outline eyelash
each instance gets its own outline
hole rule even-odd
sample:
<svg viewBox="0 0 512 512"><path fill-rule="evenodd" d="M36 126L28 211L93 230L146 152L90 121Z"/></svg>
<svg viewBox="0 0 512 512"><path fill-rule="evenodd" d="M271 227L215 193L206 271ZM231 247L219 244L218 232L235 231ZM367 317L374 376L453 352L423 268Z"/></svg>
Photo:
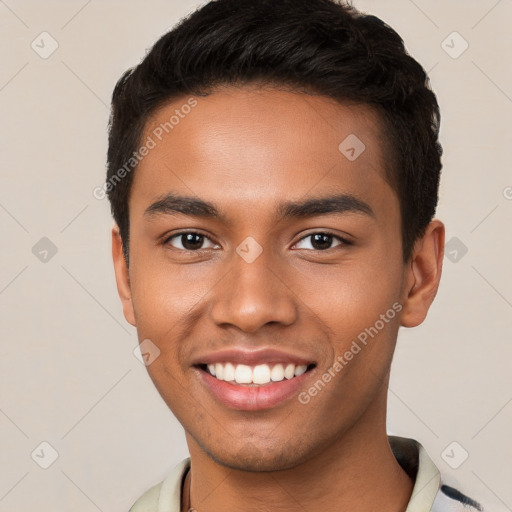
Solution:
<svg viewBox="0 0 512 512"><path fill-rule="evenodd" d="M335 248L336 247L346 245L344 246L349 246L354 244L352 242L329 231L317 231L308 234L301 238L295 245L308 238L318 234L322 234L326 235L331 236L341 242L339 245L332 247L328 249L321 250L313 249L305 249L315 252L326 252ZM202 233L192 230L176 233L164 239L163 245L169 245L170 241L181 236L189 234L194 234L202 237L214 243L210 238ZM191 250L187 249L180 249L173 247L173 249L183 252L190 252L190 253L203 251L204 249Z"/></svg>

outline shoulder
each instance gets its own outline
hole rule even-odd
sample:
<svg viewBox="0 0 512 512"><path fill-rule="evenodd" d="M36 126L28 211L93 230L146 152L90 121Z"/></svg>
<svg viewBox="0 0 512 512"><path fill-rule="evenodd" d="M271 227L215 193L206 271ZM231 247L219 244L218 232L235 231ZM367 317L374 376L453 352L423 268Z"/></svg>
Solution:
<svg viewBox="0 0 512 512"><path fill-rule="evenodd" d="M137 500L129 510L129 512L158 512L158 502L161 488L163 481L158 484L152 487L148 490L141 496Z"/></svg>
<svg viewBox="0 0 512 512"><path fill-rule="evenodd" d="M137 499L128 512L159 512L163 510L167 512L180 512L182 481L190 466L190 458L186 458L178 464L164 480L150 488L141 496Z"/></svg>
<svg viewBox="0 0 512 512"><path fill-rule="evenodd" d="M451 476L441 473L421 443L414 439L395 436L388 436L391 448L397 460L404 470L415 482L411 497L406 512L485 512L482 506L466 492L458 480Z"/></svg>

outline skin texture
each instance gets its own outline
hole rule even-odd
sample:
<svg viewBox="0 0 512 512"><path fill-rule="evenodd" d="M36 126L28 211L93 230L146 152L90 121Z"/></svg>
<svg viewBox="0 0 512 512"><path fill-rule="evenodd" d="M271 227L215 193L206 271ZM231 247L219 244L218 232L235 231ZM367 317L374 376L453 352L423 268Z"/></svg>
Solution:
<svg viewBox="0 0 512 512"><path fill-rule="evenodd" d="M146 368L159 393L185 429L192 462L186 488L190 485L191 502L183 501L183 511L192 506L199 512L221 511L372 510L404 511L414 486L392 455L386 435L386 401L390 367L399 326L412 327L422 323L438 288L443 257L444 227L438 219L431 222L408 263L402 261L401 230L398 197L385 179L385 159L378 116L368 107L342 105L324 97L247 86L221 89L207 97L197 98L198 105L143 159L136 170L129 203L130 227L130 267L124 261L117 227L112 230L113 256L118 289L127 321L137 328L139 340L150 339L160 350L160 356ZM307 405L299 402L296 395L265 411L239 411L218 402L202 383L192 362L202 354L228 347L258 348L277 347L316 362L301 391L306 390L346 352L359 334L378 320L396 302L403 308ZM374 215L352 212L275 220L279 203L328 196L334 193L350 194L370 205ZM144 215L146 208L170 192L213 202L224 216L224 220L177 214ZM181 98L161 107L147 124L144 139L189 99ZM349 161L337 148L349 134L355 134L367 147L355 161ZM235 250L250 235L260 244L263 253L249 264ZM185 250L181 236L168 240L171 235L189 229L204 235L200 251ZM323 251L309 235L326 232L335 236ZM338 236L352 243L341 243Z"/></svg>

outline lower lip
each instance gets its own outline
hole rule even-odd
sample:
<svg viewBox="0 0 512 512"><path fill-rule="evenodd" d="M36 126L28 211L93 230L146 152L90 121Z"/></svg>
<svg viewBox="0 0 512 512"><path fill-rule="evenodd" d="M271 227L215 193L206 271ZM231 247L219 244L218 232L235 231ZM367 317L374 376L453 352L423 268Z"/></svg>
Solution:
<svg viewBox="0 0 512 512"><path fill-rule="evenodd" d="M199 374L202 381L210 391L221 403L230 408L249 411L257 411L271 408L276 406L295 395L313 370L310 370L299 376L293 378L258 386L238 385L232 384L226 381L219 380L204 370L198 369Z"/></svg>

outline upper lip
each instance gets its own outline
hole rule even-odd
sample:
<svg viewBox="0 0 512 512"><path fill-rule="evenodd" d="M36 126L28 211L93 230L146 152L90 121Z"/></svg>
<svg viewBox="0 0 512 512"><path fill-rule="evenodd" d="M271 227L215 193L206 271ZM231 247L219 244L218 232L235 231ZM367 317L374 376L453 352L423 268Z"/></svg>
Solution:
<svg viewBox="0 0 512 512"><path fill-rule="evenodd" d="M288 352L272 348L267 348L255 350L251 350L235 348L221 350L213 353L206 354L195 359L192 365L200 365L231 362L237 364L244 364L250 366L255 366L260 364L273 363L285 363L299 365L308 365L315 364L314 360L310 358Z"/></svg>

